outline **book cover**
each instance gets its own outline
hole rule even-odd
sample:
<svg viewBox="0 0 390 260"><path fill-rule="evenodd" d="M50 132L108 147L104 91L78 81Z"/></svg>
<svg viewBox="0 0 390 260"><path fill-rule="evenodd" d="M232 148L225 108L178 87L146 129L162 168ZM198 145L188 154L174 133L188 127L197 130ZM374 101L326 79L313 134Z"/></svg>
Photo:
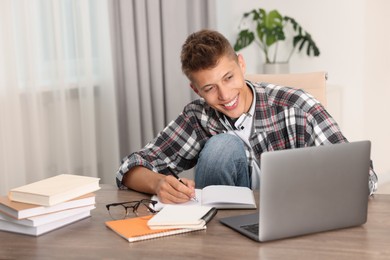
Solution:
<svg viewBox="0 0 390 260"><path fill-rule="evenodd" d="M192 200L177 205L185 206L189 206L198 205L214 207L218 209L256 209L256 204L253 192L250 188L246 187L235 186L221 185L211 185L201 189L195 189L196 197L198 201L197 202ZM150 199L158 201L154 208L158 211L165 207L167 205L159 201L158 197L155 195Z"/></svg>
<svg viewBox="0 0 390 260"><path fill-rule="evenodd" d="M16 219L21 219L41 215L60 211L68 209L86 206L95 204L95 193L89 193L84 195L62 203L52 206L42 206L38 205L12 201L6 196L0 196L0 212L12 217Z"/></svg>
<svg viewBox="0 0 390 260"><path fill-rule="evenodd" d="M90 217L90 211L84 211L84 212L68 217L55 221L42 225L34 227L22 225L11 222L4 220L0 220L0 230L34 236L39 236L46 233L65 226L85 218Z"/></svg>
<svg viewBox="0 0 390 260"><path fill-rule="evenodd" d="M85 176L66 174L62 174L48 178L10 190L8 196L10 200L15 201L46 206L52 206L80 196L100 189L99 184L99 178Z"/></svg>
<svg viewBox="0 0 390 260"><path fill-rule="evenodd" d="M167 205L147 222L148 226L152 229L177 228L186 228L193 229L200 228L206 225L206 220L202 217L206 216L209 211L214 208L207 206L200 206L196 205L184 207L177 205Z"/></svg>
<svg viewBox="0 0 390 260"><path fill-rule="evenodd" d="M147 222L153 216L148 216L142 217L131 218L120 220L116 220L108 221L104 224L120 236L125 239L129 242L133 242L151 239L179 234L184 233L206 229L206 226L196 229L163 229L153 230L148 227Z"/></svg>
<svg viewBox="0 0 390 260"><path fill-rule="evenodd" d="M0 213L0 220L4 220L10 222L21 225L35 227L50 223L59 220L88 211L95 209L95 205L89 205L91 206L87 206L70 209L42 215L37 216L23 219L16 219Z"/></svg>

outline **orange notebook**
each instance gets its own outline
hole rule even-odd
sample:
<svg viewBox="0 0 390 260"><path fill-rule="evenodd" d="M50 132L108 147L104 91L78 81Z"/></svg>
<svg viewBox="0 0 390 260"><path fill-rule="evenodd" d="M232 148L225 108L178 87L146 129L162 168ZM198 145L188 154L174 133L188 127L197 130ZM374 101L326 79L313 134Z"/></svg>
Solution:
<svg viewBox="0 0 390 260"><path fill-rule="evenodd" d="M120 220L114 220L105 222L106 226L111 229L129 242L133 242L161 237L173 235L195 231L206 229L206 226L198 229L183 229L185 228L177 229L163 229L153 230L148 227L147 222L153 216L143 217L131 218Z"/></svg>

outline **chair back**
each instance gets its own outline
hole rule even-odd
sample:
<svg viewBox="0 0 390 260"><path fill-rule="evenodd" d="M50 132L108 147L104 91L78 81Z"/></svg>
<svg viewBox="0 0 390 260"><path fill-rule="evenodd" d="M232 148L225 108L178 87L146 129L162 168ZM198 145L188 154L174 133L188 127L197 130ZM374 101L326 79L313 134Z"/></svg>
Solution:
<svg viewBox="0 0 390 260"><path fill-rule="evenodd" d="M302 73L280 74L254 74L246 75L245 78L253 82L265 82L274 84L284 86L302 89L314 96L325 108L327 103L326 94L326 88L327 72L309 72L307 73Z"/></svg>

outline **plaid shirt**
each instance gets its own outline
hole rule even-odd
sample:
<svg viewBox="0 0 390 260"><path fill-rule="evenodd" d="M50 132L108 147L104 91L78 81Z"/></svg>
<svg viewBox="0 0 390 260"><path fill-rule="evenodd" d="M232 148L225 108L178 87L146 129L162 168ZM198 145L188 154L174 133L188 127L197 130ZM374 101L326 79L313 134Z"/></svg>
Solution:
<svg viewBox="0 0 390 260"><path fill-rule="evenodd" d="M252 160L256 159L259 163L261 154L265 151L269 151L347 142L334 119L328 113L320 103L309 94L301 90L264 83L259 84L246 81L256 89L256 101L253 128L249 141L251 149L247 147L248 165L252 165ZM116 175L116 180L118 187L125 188L121 183L123 175L134 166L141 165L155 172L166 174L172 172L179 173L195 166L200 152L207 141L211 136L230 131L220 122L224 120L224 115L210 107L202 98L188 104L180 115L165 128L158 136L139 151L131 154L123 159Z"/></svg>

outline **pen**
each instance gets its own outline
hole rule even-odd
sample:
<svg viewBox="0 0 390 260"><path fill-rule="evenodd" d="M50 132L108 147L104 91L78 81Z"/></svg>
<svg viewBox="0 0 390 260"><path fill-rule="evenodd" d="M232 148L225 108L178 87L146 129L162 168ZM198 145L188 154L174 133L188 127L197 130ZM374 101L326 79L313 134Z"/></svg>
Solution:
<svg viewBox="0 0 390 260"><path fill-rule="evenodd" d="M209 212L204 215L201 219L203 219L204 220L206 224L216 215L217 211L218 210L214 207L212 207Z"/></svg>
<svg viewBox="0 0 390 260"><path fill-rule="evenodd" d="M180 182L184 185L187 186L176 173L172 172L170 173ZM192 200L198 202L197 198L194 196L195 197L191 198Z"/></svg>

